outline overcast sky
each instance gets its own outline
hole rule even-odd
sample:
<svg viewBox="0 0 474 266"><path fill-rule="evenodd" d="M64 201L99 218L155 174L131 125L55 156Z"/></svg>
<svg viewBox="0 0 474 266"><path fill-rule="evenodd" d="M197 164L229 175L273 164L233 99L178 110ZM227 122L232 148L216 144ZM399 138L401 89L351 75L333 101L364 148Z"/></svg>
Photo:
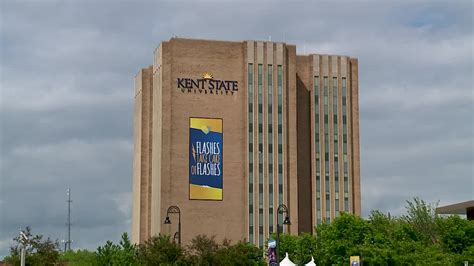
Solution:
<svg viewBox="0 0 474 266"><path fill-rule="evenodd" d="M398 215L404 212L405 200L418 196L429 202L439 201L441 205L473 199L474 189L473 133L474 129L473 56L473 1L419 2L360 2L340 1L336 3L288 2L255 2L227 3L200 1L196 3L143 1L8 1L2 0L0 7L0 258L7 254L13 238L21 227L30 225L34 232L62 240L66 234L66 187L72 187L72 247L94 249L109 239L117 242L122 232L130 231L132 178L132 139L133 79L138 70L151 64L154 48L172 36L229 40L271 40L297 44L298 52L348 55L359 58L362 209L365 217L372 208Z"/></svg>

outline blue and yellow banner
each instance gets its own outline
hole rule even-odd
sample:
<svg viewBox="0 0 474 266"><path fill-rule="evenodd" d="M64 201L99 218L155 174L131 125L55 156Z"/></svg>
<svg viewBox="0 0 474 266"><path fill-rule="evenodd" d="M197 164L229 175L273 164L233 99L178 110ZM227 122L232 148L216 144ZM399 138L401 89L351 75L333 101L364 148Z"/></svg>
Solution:
<svg viewBox="0 0 474 266"><path fill-rule="evenodd" d="M190 118L190 125L189 160L189 198L193 200L222 200L223 182L223 140L222 119L206 118Z"/></svg>

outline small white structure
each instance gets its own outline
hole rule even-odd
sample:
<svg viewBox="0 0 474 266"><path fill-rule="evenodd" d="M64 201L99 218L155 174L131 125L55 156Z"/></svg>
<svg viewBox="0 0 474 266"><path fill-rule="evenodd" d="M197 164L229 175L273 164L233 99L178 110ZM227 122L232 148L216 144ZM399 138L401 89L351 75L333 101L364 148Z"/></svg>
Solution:
<svg viewBox="0 0 474 266"><path fill-rule="evenodd" d="M316 262L315 264L314 259L312 255L311 260L311 261L304 265L309 266L316 266Z"/></svg>
<svg viewBox="0 0 474 266"><path fill-rule="evenodd" d="M286 251L286 255L285 257L280 263L281 266L295 266L296 264L292 262L289 258L288 254Z"/></svg>

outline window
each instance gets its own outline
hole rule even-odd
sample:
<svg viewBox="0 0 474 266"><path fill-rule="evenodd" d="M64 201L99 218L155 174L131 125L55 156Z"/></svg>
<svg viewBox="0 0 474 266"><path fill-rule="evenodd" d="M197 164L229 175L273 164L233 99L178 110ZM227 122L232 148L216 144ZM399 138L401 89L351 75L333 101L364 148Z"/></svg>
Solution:
<svg viewBox="0 0 474 266"><path fill-rule="evenodd" d="M327 193L326 195L326 218L329 219L330 217L330 197Z"/></svg>
<svg viewBox="0 0 474 266"><path fill-rule="evenodd" d="M329 198L330 188L329 173L326 173L325 180L325 190L327 194L326 193L327 198L328 196Z"/></svg>
<svg viewBox="0 0 474 266"><path fill-rule="evenodd" d="M316 177L316 191L319 192L320 192L320 188L321 186L320 181L320 177L318 174Z"/></svg>

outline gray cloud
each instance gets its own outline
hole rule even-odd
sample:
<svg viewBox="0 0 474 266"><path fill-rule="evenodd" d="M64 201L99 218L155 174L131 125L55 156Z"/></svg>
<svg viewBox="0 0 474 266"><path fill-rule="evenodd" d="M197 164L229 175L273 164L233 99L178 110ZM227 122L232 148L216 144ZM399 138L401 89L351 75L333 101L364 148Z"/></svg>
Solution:
<svg viewBox="0 0 474 266"><path fill-rule="evenodd" d="M224 3L201 1L194 3L184 2L73 1L14 2L2 0L0 7L0 257L7 254L11 240L21 226L31 225L34 231L59 239L65 238L66 202L65 188L73 188L73 246L92 249L108 240L118 240L122 232L130 230L133 79L138 69L151 64L153 51L160 42L173 36L228 40L269 39L296 44L299 52L341 54L359 57L362 161L362 191L364 216L373 208L401 215L406 200L418 195L429 201L445 204L474 198L473 140L474 126L472 1L398 3L355 2L343 1L335 3L252 2Z"/></svg>

